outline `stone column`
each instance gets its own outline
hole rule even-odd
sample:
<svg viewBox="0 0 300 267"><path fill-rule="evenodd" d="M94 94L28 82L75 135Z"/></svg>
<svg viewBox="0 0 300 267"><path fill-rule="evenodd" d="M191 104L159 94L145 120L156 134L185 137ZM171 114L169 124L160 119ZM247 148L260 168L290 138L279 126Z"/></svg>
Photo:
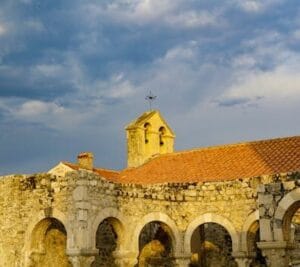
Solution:
<svg viewBox="0 0 300 267"><path fill-rule="evenodd" d="M270 242L264 241L266 242L258 242L257 245L261 250L264 257L265 256L266 257L267 265L269 267L285 267L289 266L289 258L287 248L287 243L284 241L268 241Z"/></svg>
<svg viewBox="0 0 300 267"><path fill-rule="evenodd" d="M119 250L114 252L113 253L113 257L114 255L116 265L119 267L133 267L138 263L138 259L137 258L139 253L137 252L131 251Z"/></svg>
<svg viewBox="0 0 300 267"><path fill-rule="evenodd" d="M178 267L188 267L191 261L191 255L183 254L179 254L181 255L176 255L174 256L175 266Z"/></svg>
<svg viewBox="0 0 300 267"><path fill-rule="evenodd" d="M238 267L249 267L253 259L252 257L248 256L247 256L246 252L233 252L232 255L237 263L238 265Z"/></svg>

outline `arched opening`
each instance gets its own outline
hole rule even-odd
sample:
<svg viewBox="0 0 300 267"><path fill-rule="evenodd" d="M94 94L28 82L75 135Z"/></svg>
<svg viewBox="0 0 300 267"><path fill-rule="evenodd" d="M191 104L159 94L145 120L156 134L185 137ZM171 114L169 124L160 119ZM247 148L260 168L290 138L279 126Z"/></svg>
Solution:
<svg viewBox="0 0 300 267"><path fill-rule="evenodd" d="M283 234L284 240L290 242L288 243L292 244L293 249L290 250L290 262L291 266L296 266L300 265L300 201L296 201L288 208L284 216L283 221Z"/></svg>
<svg viewBox="0 0 300 267"><path fill-rule="evenodd" d="M135 266L142 267L156 267L169 267L173 266L173 262L172 258L173 256L172 233L169 227L164 223L158 221L154 221L145 225L140 233L139 238L139 251L138 264Z"/></svg>
<svg viewBox="0 0 300 267"><path fill-rule="evenodd" d="M236 267L237 265L232 255L232 241L230 235L226 229L222 226L216 223L205 223L198 226L194 231L191 238L191 249L192 255L190 267L209 267L214 266L225 267Z"/></svg>
<svg viewBox="0 0 300 267"><path fill-rule="evenodd" d="M96 247L99 251L99 254L96 256L94 261L91 266L94 267L105 267L109 266L113 267L117 266L114 261L114 257L113 252L119 247L123 229L121 224L119 220L115 218L111 217L103 220L99 225L97 229L96 236Z"/></svg>
<svg viewBox="0 0 300 267"><path fill-rule="evenodd" d="M159 142L160 146L163 146L165 143L164 138L166 131L165 126L164 128L163 126L159 128Z"/></svg>
<svg viewBox="0 0 300 267"><path fill-rule="evenodd" d="M164 153L168 152L165 150L167 149L166 142L166 137L165 139L166 132L166 128L162 126L162 127L159 128L159 149L160 153Z"/></svg>
<svg viewBox="0 0 300 267"><path fill-rule="evenodd" d="M266 261L262 254L262 252L257 246L257 242L261 241L260 240L259 223L258 221L255 221L251 226L248 231L247 234L247 247L249 254L250 257L252 257L252 261L250 265L250 267L266 267L267 265Z"/></svg>
<svg viewBox="0 0 300 267"><path fill-rule="evenodd" d="M42 267L52 267L57 266L66 267L70 267L72 266L67 257L66 252L67 233L65 228L63 224L58 220L54 218L45 218L38 223L34 228L31 235L30 249L29 262L29 266Z"/></svg>
<svg viewBox="0 0 300 267"><path fill-rule="evenodd" d="M144 124L144 136L145 144L148 144L149 142L149 138L150 140L149 136L150 128L151 128L151 124L147 122L147 123Z"/></svg>

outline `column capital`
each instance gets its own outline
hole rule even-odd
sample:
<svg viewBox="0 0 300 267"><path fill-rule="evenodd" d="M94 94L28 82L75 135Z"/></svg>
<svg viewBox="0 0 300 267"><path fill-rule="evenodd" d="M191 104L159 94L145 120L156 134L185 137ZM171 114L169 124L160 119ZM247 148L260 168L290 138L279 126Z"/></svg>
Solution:
<svg viewBox="0 0 300 267"><path fill-rule="evenodd" d="M263 249L284 249L288 247L288 243L285 241L260 241L262 242L257 242L257 244L258 248Z"/></svg>
<svg viewBox="0 0 300 267"><path fill-rule="evenodd" d="M257 242L257 246L261 249L262 253L266 258L267 263L268 267L284 267L288 266L289 262L288 247L288 245L286 241L267 241L263 242Z"/></svg>
<svg viewBox="0 0 300 267"><path fill-rule="evenodd" d="M236 252L232 252L232 256L233 256L238 265L238 267L249 267L253 259L253 256L248 255L246 252L242 251L234 251Z"/></svg>

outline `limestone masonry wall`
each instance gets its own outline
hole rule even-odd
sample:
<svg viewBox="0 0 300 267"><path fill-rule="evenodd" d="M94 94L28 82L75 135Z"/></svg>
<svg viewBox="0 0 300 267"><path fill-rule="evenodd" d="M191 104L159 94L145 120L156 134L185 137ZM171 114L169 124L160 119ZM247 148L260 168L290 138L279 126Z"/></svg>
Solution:
<svg viewBox="0 0 300 267"><path fill-rule="evenodd" d="M37 230L39 222L53 218L61 222L65 229L60 229L52 219L51 223L60 231L62 235L66 235L66 253L73 266L84 266L83 262L90 256L90 264L98 251L96 247L96 234L98 227L102 221L108 218L113 218L112 224L118 238L115 256L120 266L123 258L136 258L139 250L139 235L145 225L153 221L160 221L168 226L172 240L174 257L178 255L191 255L191 237L195 229L201 224L212 222L220 224L229 232L232 240L233 253L247 253L246 234L252 223L258 220L254 215L260 213L262 221L274 228L272 218L277 207L286 194L297 189L299 174L284 174L277 176L266 176L228 181L178 184L141 185L127 184L116 184L108 181L89 171L80 170L69 173L65 176L56 176L45 174L4 176L0 180L0 266L38 266L37 261L45 256L40 244L33 238L43 240L46 230ZM274 240L274 236L264 236L266 240ZM257 200L260 193L261 205ZM75 265L74 262L80 262L81 265Z"/></svg>

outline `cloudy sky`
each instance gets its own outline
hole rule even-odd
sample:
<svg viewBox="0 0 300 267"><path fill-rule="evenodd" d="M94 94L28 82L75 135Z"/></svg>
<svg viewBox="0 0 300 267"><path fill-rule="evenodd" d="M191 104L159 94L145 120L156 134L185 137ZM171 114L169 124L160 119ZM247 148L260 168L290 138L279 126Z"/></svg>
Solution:
<svg viewBox="0 0 300 267"><path fill-rule="evenodd" d="M139 114L148 109L145 97L150 90L159 97L153 106L160 110L177 135L176 146L177 150L228 143L285 136L300 135L300 0L71 0L1 0L0 13L0 174L46 171L61 160L75 161L78 151L94 151L97 166L120 169L126 165L126 154L124 126Z"/></svg>

